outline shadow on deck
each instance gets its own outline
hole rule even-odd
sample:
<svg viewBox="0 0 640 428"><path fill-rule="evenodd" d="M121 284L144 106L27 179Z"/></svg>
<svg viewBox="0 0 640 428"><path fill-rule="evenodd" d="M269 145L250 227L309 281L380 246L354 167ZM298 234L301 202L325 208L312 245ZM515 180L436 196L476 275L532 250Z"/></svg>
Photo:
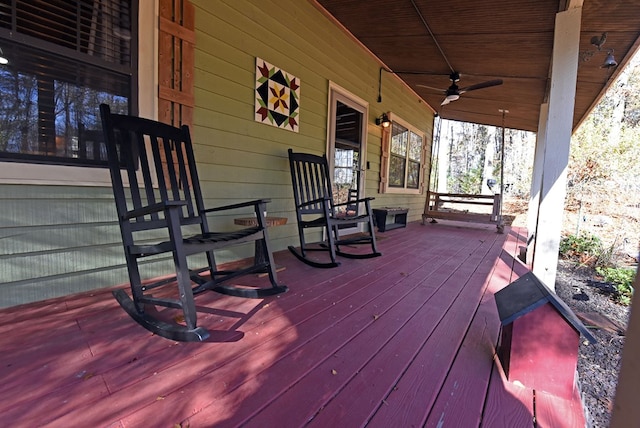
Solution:
<svg viewBox="0 0 640 428"><path fill-rule="evenodd" d="M93 426L122 427L157 426L224 427L228 426L401 427L419 426L452 427L583 427L585 423L578 393L570 402L506 382L495 353L500 325L493 294L525 272L513 269L514 256L527 239L523 231L507 228L504 234L495 234L495 226L414 223L378 236L382 258L346 260L336 269L315 269L303 264L286 251L274 254L277 263L287 268L278 274L281 282L291 287L288 293L264 300L249 300L212 293L198 298L199 323L213 333L206 343L178 343L154 336L133 322L120 308L107 289L0 311L0 342L2 351L0 413L6 426Z"/></svg>

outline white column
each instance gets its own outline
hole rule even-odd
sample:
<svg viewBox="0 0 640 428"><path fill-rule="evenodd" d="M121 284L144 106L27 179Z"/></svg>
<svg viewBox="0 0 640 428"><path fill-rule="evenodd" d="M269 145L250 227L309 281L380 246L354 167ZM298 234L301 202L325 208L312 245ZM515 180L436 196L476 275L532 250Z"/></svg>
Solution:
<svg viewBox="0 0 640 428"><path fill-rule="evenodd" d="M526 263L531 266L535 258L535 239L537 232L538 214L543 173L542 169L544 165L544 158L547 130L549 106L547 102L541 105L536 142L530 193L530 199L528 208L527 221L528 241L526 259Z"/></svg>
<svg viewBox="0 0 640 428"><path fill-rule="evenodd" d="M545 136L542 175L534 251L535 257L533 265L533 273L554 291L557 268L559 245L561 237L562 222L566 192L566 179L575 100L582 7L576 7L556 14L556 19L552 62L551 87L549 96L548 117Z"/></svg>

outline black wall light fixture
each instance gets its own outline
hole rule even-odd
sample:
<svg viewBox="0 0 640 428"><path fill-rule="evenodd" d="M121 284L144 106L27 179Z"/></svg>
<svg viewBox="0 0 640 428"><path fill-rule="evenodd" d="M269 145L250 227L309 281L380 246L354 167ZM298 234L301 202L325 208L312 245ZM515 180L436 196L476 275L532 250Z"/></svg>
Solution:
<svg viewBox="0 0 640 428"><path fill-rule="evenodd" d="M390 126L391 122L387 114L386 113L382 113L382 115L375 120L376 125L380 125L384 128L386 128Z"/></svg>

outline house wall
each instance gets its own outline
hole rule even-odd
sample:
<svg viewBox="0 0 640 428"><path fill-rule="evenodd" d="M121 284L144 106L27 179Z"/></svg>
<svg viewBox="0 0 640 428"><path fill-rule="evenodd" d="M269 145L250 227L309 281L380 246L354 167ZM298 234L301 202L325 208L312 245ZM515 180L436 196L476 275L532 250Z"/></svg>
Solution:
<svg viewBox="0 0 640 428"><path fill-rule="evenodd" d="M326 17L309 1L253 1L195 0L196 12L196 55L194 137L196 153L206 196L211 199L229 201L241 195L248 198L267 197L272 199L267 211L271 214L290 218L288 224L269 231L278 249L298 241L286 149L323 153L326 149L329 81L336 84L369 103L367 146L366 196L376 197L373 206L403 206L409 208L409 221L419 220L423 211L425 195L379 194L382 129L375 124L375 118L390 111L425 132L427 141L431 141L433 117L432 111L390 73L382 73L382 103L377 103L380 63ZM299 78L301 83L300 104L300 126L297 133L254 122L254 88L256 56Z"/></svg>
<svg viewBox="0 0 640 428"><path fill-rule="evenodd" d="M0 204L2 211L0 218L0 306L4 307L121 283L125 281L126 271L122 268L123 254L111 190L107 188L80 186L56 186L4 184L0 188Z"/></svg>
<svg viewBox="0 0 640 428"><path fill-rule="evenodd" d="M382 75L382 103L377 102L380 64L369 54L320 12L312 2L296 0L276 1L197 0L192 2L196 8L195 106L193 136L201 181L207 204L211 206L256 198L271 198L267 213L289 218L288 224L269 230L275 249L282 250L298 241L286 149L324 153L326 149L329 81L333 82L369 103L367 146L366 196L374 196L373 206L404 206L409 208L409 221L418 221L423 210L425 195L379 194L381 130L374 120L383 112L391 112L425 132L430 143L433 118L432 111L394 77L387 72ZM48 167L31 165L16 168L14 163L12 173L5 167L0 174L0 308L123 283L127 278L111 190L98 182L71 185L83 180L49 181L45 173L36 180L22 179L19 171ZM262 58L301 79L300 126L297 133L254 122L255 57ZM250 247L220 254L219 263L250 256ZM148 277L167 273L167 262L150 263L143 274ZM145 46L142 57L157 58L156 50ZM153 103L151 93L139 94L142 103ZM223 227L231 227L232 217L216 220ZM154 24L142 34L155 34ZM140 70L147 84L149 75ZM141 21L151 15L141 13ZM61 176L70 177L68 168Z"/></svg>

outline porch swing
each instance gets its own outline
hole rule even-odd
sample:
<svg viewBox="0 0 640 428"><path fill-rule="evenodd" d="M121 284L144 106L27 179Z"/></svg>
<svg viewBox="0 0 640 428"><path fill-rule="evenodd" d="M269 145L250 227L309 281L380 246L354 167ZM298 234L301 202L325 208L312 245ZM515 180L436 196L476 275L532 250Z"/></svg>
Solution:
<svg viewBox="0 0 640 428"><path fill-rule="evenodd" d="M500 192L493 195L450 193L443 193L437 192L438 186L438 177L439 161L438 156L440 145L442 118L436 116L435 136L431 156L431 166L435 158L435 169L434 180L431 181L425 202L424 211L422 215L422 225L430 218L430 223L437 223L437 219L466 222L496 224L497 232L503 234L504 226L502 212L502 196L504 192L504 136L505 132L504 119L509 110L500 110L502 114L502 128L500 174ZM481 206L491 206L491 213L472 212L470 208Z"/></svg>

